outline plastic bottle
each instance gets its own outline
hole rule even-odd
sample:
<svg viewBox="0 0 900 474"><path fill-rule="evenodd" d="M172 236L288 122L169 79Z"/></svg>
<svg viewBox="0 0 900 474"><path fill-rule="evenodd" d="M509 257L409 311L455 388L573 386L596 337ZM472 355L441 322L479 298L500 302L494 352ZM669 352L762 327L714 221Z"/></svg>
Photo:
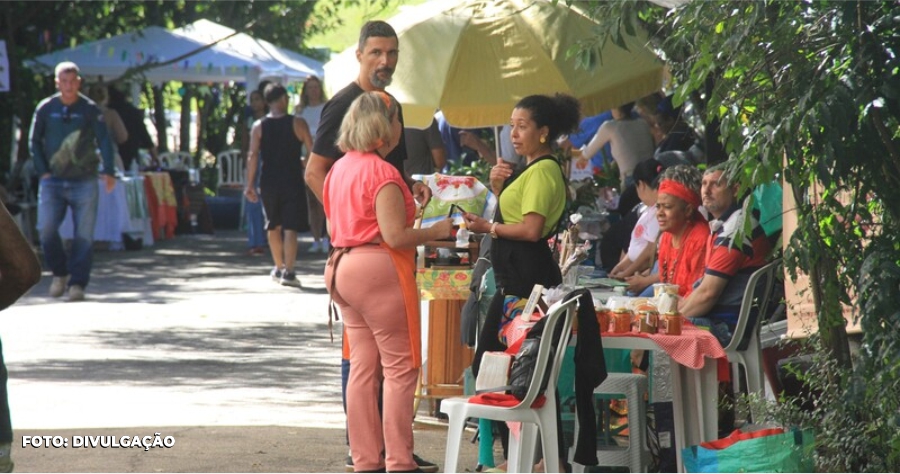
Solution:
<svg viewBox="0 0 900 474"><path fill-rule="evenodd" d="M464 220L460 223L460 227L456 234L456 248L468 248L469 244L469 237L470 233L467 228L466 222Z"/></svg>

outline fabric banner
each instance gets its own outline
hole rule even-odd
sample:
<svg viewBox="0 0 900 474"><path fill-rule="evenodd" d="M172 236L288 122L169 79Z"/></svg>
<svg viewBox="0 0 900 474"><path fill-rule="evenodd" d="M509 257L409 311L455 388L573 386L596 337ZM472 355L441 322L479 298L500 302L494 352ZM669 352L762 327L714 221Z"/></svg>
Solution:
<svg viewBox="0 0 900 474"><path fill-rule="evenodd" d="M412 175L413 179L420 180L432 189L432 198L427 204L424 210L422 222L422 228L426 228L447 217L451 210L451 205L455 204L464 211L478 214L487 219L492 219L496 205L496 197L490 192L488 188L474 177L468 176L453 176L436 173L429 175ZM454 211L453 218L455 225L459 225L463 220L459 212Z"/></svg>

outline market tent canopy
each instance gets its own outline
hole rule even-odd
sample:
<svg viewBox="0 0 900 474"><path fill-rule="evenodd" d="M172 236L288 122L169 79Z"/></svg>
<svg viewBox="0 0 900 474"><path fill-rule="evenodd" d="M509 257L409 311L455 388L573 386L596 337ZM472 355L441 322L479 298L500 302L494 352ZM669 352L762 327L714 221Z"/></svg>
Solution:
<svg viewBox="0 0 900 474"><path fill-rule="evenodd" d="M302 80L311 75L315 75L321 78L324 73L322 63L299 53L275 45L267 41L255 38L245 33L239 33L235 34L235 30L225 26L206 19L200 19L191 24L176 29L172 32L207 44L218 41L216 46L227 51L252 60L256 64L260 66L262 78L280 78L285 81L290 80Z"/></svg>
<svg viewBox="0 0 900 474"><path fill-rule="evenodd" d="M25 62L28 66L46 72L52 72L56 64L63 61L72 61L76 63L84 76L103 76L105 81L111 81L120 77L131 68L164 63L187 54L191 55L170 65L151 67L143 72L143 77L154 82L176 81L191 82L209 82L244 81L251 89L263 78L302 80L315 72L314 68L295 69L288 64L278 71L270 64L264 64L217 44L205 49L209 43L155 26L151 26L134 33L123 34L42 55Z"/></svg>
<svg viewBox="0 0 900 474"><path fill-rule="evenodd" d="M625 36L626 50L610 42L600 51L602 62L592 71L577 67L574 58L567 58L567 52L581 41L593 39L596 23L565 3L542 0L436 0L405 11L387 21L397 30L401 54L391 85L387 88L403 105L406 126L428 127L437 108L442 110L448 122L459 127L492 126L508 122L511 111L517 101L528 95L561 92L570 94L581 100L584 114L592 115L637 99L660 89L663 83L664 65L646 46L646 38L642 36ZM327 89L334 91L357 77L359 67L354 45L325 65Z"/></svg>

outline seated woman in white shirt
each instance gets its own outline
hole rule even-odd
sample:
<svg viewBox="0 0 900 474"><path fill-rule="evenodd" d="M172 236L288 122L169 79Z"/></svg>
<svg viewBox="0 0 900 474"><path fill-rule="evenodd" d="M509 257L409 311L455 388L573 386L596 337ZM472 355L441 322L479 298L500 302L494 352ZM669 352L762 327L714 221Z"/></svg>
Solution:
<svg viewBox="0 0 900 474"><path fill-rule="evenodd" d="M637 192L641 202L638 221L633 230L627 252L623 252L622 258L610 273L610 277L624 280L625 278L651 269L653 260L656 253L656 243L659 232L659 227L656 217L656 205L659 176L666 167L654 159L651 159L640 163L635 167L633 175Z"/></svg>

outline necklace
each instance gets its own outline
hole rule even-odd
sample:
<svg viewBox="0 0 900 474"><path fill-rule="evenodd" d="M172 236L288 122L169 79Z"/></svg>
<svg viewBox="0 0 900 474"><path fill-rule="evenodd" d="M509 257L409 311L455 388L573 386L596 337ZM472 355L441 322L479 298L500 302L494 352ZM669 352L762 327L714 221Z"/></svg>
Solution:
<svg viewBox="0 0 900 474"><path fill-rule="evenodd" d="M679 261L683 255L685 246L683 241L681 241L674 259L668 258L661 261L660 276L662 283L674 283L676 269ZM676 236L673 233L670 243L672 248L675 249L674 241ZM680 236L684 236L685 232L684 230Z"/></svg>

